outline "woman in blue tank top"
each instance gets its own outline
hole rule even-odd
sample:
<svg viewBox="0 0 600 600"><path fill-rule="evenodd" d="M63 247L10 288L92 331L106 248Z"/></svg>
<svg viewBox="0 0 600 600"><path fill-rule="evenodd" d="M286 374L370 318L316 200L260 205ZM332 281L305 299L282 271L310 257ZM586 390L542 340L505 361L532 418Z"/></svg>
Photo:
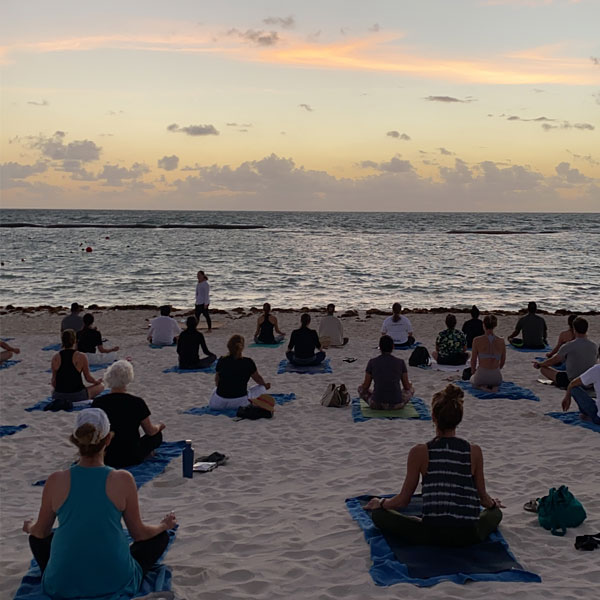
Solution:
<svg viewBox="0 0 600 600"><path fill-rule="evenodd" d="M502 518L500 500L491 498L486 491L483 467L483 459L480 447L455 436L456 429L463 416L463 391L451 383L442 391L435 393L432 402L432 419L436 428L436 437L428 443L414 446L409 453L405 479L401 492L392 498L372 498L364 508L372 511L373 522L382 531L420 545L466 546L483 541L496 529ZM423 514L421 519L401 514L395 510L408 506L420 478L422 482ZM480 512L480 504L485 509Z"/></svg>
<svg viewBox="0 0 600 600"><path fill-rule="evenodd" d="M175 526L176 518L171 512L156 526L147 525L141 520L135 481L128 471L115 470L103 464L104 451L110 442L112 435L108 418L102 409L93 408L78 412L75 428L70 439L78 448L80 456L79 462L68 470L52 473L45 484L37 522L25 521L23 529L29 536L30 546L42 572L42 586L44 593L55 599L91 598L105 600L115 600L135 595L140 586L144 573L149 570L163 553L168 543L167 530ZM121 523L122 517L134 541L130 547ZM60 523L53 534L52 528L57 515Z"/></svg>

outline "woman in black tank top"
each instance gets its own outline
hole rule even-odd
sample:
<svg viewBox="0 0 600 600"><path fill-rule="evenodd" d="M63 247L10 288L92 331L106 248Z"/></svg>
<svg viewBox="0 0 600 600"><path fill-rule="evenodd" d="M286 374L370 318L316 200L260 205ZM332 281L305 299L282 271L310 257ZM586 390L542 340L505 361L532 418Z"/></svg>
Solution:
<svg viewBox="0 0 600 600"><path fill-rule="evenodd" d="M84 354L73 349L77 337L73 330L64 330L61 336L63 349L52 358L52 385L54 389L52 396L54 400L63 403L58 407L53 407L52 411L61 408L69 408L75 402L93 398L104 390L100 379L96 379L90 374L87 358ZM82 379L82 374L92 386L86 387Z"/></svg>
<svg viewBox="0 0 600 600"><path fill-rule="evenodd" d="M263 306L264 313L258 318L256 331L254 337L255 343L264 344L276 344L282 342L285 336L284 332L280 331L278 327L277 318L270 314L271 308L270 303L265 303ZM275 337L274 331L278 334Z"/></svg>

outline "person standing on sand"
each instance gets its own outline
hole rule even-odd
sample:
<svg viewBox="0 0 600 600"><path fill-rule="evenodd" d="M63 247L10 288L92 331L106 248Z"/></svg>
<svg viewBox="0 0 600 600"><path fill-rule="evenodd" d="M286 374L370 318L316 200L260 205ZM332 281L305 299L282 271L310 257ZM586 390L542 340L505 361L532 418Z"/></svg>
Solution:
<svg viewBox="0 0 600 600"><path fill-rule="evenodd" d="M208 332L212 332L212 324L208 308L210 301L210 288L207 277L204 272L201 270L197 272L198 283L196 287L195 310L195 315L199 325L201 315L204 315L207 323Z"/></svg>
<svg viewBox="0 0 600 600"><path fill-rule="evenodd" d="M540 349L544 349L547 344L547 326L544 319L536 314L537 310L537 306L536 302L529 302L527 308L528 314L520 318L517 323L514 332L507 337L510 344L517 348ZM522 330L523 338L518 340L516 337Z"/></svg>

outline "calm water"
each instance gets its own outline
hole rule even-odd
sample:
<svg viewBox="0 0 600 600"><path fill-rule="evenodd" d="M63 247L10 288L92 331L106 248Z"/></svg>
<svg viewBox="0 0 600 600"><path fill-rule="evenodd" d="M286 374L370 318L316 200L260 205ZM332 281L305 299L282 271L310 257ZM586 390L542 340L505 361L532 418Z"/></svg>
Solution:
<svg viewBox="0 0 600 600"><path fill-rule="evenodd" d="M318 306L333 300L340 308L388 308L396 299L408 307L470 306L473 302L484 308L515 309L534 298L542 309L600 310L600 214L569 214L355 213L325 213L1 210L0 223L27 222L37 224L75 223L124 224L259 224L266 229L243 230L76 228L69 229L1 228L0 305L67 305L74 301L104 305L168 302L180 307L193 306L196 270L206 270L211 286L211 307L219 308L247 307L268 301L278 307ZM528 232L528 235L481 235L448 231L494 230ZM92 254L81 251L88 245L93 248Z"/></svg>

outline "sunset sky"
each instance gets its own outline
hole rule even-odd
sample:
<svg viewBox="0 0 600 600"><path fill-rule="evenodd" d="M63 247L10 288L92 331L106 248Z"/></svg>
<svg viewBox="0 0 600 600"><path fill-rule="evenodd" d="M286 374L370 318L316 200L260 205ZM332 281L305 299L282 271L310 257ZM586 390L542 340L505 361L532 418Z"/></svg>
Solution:
<svg viewBox="0 0 600 600"><path fill-rule="evenodd" d="M4 0L0 9L0 30L2 207L25 208L236 209L251 210L600 211L600 0L340 0L268 1L256 0L88 1Z"/></svg>

